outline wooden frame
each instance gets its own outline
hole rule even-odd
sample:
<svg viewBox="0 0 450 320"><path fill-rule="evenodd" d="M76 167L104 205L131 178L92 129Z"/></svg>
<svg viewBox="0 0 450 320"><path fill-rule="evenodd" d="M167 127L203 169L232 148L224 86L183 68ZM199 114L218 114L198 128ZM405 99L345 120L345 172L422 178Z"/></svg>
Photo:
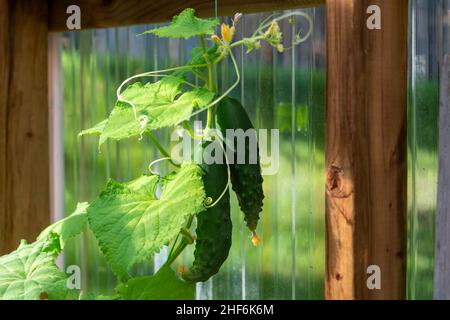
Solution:
<svg viewBox="0 0 450 320"><path fill-rule="evenodd" d="M116 0L112 1L92 0L81 0L77 1L67 0L50 0L50 8L49 31L59 31L66 30L66 8L70 5L75 4L79 5L84 15L82 22L82 29L93 28L99 28L132 25L170 21L175 14L179 13L180 8L190 7L195 9L198 16L205 17L214 16L214 1L210 0L196 0L176 1L170 0L148 1L130 1ZM307 7L315 6L324 4L326 0L218 0L218 15L223 16L232 15L237 12L249 13Z"/></svg>
<svg viewBox="0 0 450 320"><path fill-rule="evenodd" d="M327 247L326 298L331 299L344 299L405 298L406 270L406 134L407 58L407 0L328 0L327 139ZM23 0L12 1L0 0L0 252L4 253L13 249L21 238L32 240L49 221L50 204L49 109L48 102L56 101L48 88L48 32L66 30L67 6L75 4L80 6L82 13L82 28L110 27L166 21L182 7L194 7L201 16L212 16L214 8L210 0L169 1L165 0L151 2L131 0L102 1L98 0L29 1ZM246 13L269 10L276 10L325 4L325 0L219 0L218 15L229 15L237 11ZM367 6L378 4L382 11L382 30L368 31L365 25ZM371 291L366 288L366 269L369 264L379 265L381 269L382 289Z"/></svg>
<svg viewBox="0 0 450 320"><path fill-rule="evenodd" d="M326 297L330 299L404 299L406 295L406 227L407 195L407 114L408 0L390 0L327 0L328 46L327 55L326 165L328 169L326 203L327 247ZM382 30L370 30L366 27L367 9L371 5L378 5L382 13ZM366 284L368 276L367 269L372 265L380 268L381 290L369 290Z"/></svg>
<svg viewBox="0 0 450 320"><path fill-rule="evenodd" d="M4 253L15 249L21 239L32 240L50 221L49 149L48 102L48 81L47 64L48 42L47 7L40 1L30 1L22 0L14 1L0 0L0 7L0 121L0 182L1 186L0 197L0 252Z"/></svg>

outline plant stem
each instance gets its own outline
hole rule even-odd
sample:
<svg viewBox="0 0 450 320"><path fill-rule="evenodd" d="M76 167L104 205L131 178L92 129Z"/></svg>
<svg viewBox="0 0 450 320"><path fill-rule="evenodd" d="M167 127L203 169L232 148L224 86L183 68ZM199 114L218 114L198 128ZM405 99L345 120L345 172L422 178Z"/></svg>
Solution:
<svg viewBox="0 0 450 320"><path fill-rule="evenodd" d="M202 109L198 110L191 114L191 117L204 111L217 104L218 103L225 97L238 85L240 81L240 77L239 68L237 64L237 62L231 50L228 50L229 55L233 63L236 74L236 81L224 92L217 98Z"/></svg>
<svg viewBox="0 0 450 320"><path fill-rule="evenodd" d="M159 151L164 157L171 158L170 154L168 152L149 131L145 131L144 134L156 147ZM175 163L170 159L169 162L173 165L177 167L181 167L179 165Z"/></svg>
<svg viewBox="0 0 450 320"><path fill-rule="evenodd" d="M197 71L194 69L192 69L191 72L196 76L202 80L206 83L208 83L208 78L201 73Z"/></svg>
<svg viewBox="0 0 450 320"><path fill-rule="evenodd" d="M176 240L173 246L166 262L169 265L173 263L186 247L189 244L184 236L183 236L181 230L179 234L177 237L177 240L180 235L181 235L181 241L176 249L174 249L176 242ZM192 224L194 217L195 216L191 215L186 225L185 229L189 230Z"/></svg>
<svg viewBox="0 0 450 320"><path fill-rule="evenodd" d="M231 44L229 46L230 49L241 45L244 45L247 38L245 39L234 42ZM250 39L254 41L263 40L267 39L266 38L266 36L262 35L261 36L257 36L249 38L247 39Z"/></svg>
<svg viewBox="0 0 450 320"><path fill-rule="evenodd" d="M181 125L188 133L192 139L201 140L203 139L203 135L197 135L192 128L189 122L187 121L183 121L181 124Z"/></svg>
<svg viewBox="0 0 450 320"><path fill-rule="evenodd" d="M203 35L200 35L200 40L201 46L203 50L206 63L207 63L208 73L208 89L213 92L215 91L214 78L214 63L212 63L209 59L207 50L204 37ZM206 128L208 129L212 127L214 120L214 112L213 108L209 108L208 110L207 117L207 121Z"/></svg>
<svg viewBox="0 0 450 320"><path fill-rule="evenodd" d="M178 234L176 238L175 239L175 240L172 246L168 255L168 258L170 258L174 250L174 249L179 237L180 237L180 234Z"/></svg>
<svg viewBox="0 0 450 320"><path fill-rule="evenodd" d="M171 265L182 252L186 247L188 244L187 242L183 237L180 243L176 249L172 252L171 256L169 256L166 263L169 265Z"/></svg>
<svg viewBox="0 0 450 320"><path fill-rule="evenodd" d="M150 141L154 144L164 157L170 157L170 155L165 149L158 141L149 131L145 131L144 133Z"/></svg>
<svg viewBox="0 0 450 320"><path fill-rule="evenodd" d="M188 242L186 243L190 244L194 243L195 240L193 236L191 235L189 230L183 228L182 230L181 228L180 235Z"/></svg>

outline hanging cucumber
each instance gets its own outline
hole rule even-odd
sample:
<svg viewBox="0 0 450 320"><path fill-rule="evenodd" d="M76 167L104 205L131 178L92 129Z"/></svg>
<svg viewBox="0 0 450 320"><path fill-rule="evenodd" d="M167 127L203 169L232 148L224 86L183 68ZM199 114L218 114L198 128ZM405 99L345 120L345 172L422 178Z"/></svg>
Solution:
<svg viewBox="0 0 450 320"><path fill-rule="evenodd" d="M235 137L233 142L235 150L234 155L234 160L230 166L232 187L236 194L239 202L240 207L244 214L246 223L253 235L252 241L256 246L259 242L259 238L256 233L256 229L260 213L262 209L264 195L262 186L263 180L261 173L259 154L259 147L256 148L256 163L250 164L249 143L245 142L245 162L242 164L237 163L237 138ZM253 125L246 111L239 101L229 97L225 97L218 105L216 111L216 122L224 138L226 138L226 129L241 129L245 132L249 129L254 129Z"/></svg>
<svg viewBox="0 0 450 320"><path fill-rule="evenodd" d="M203 181L207 199L205 204L208 208L197 215L196 242L194 254L194 261L192 267L187 271L182 273L183 278L188 281L199 282L205 281L218 272L220 268L228 256L231 245L232 237L232 224L230 216L230 209L229 190L224 191L228 183L228 171L226 162L224 160L222 165L214 163L210 165L202 164L201 166L205 173L203 177ZM208 141L203 143L199 153L196 154L197 163L206 148L213 143ZM208 207L214 204L214 206Z"/></svg>

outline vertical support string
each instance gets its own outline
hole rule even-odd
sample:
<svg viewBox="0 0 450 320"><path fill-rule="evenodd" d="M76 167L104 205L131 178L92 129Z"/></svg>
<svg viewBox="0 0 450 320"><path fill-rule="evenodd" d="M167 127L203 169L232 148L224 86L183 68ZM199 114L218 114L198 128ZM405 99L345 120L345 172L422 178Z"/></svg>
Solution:
<svg viewBox="0 0 450 320"><path fill-rule="evenodd" d="M296 89L295 87L296 83L295 74L296 64L296 60L295 56L296 54L295 45L293 45L291 50L292 50L291 82L291 142L292 150L291 169L292 173L291 198L291 209L292 237L291 241L292 249L291 255L292 263L291 276L292 296L292 300L295 300L296 293L296 289L295 285L296 281L296 259L295 261L296 253L296 125ZM292 24L291 29L291 36L294 40L296 34L295 25L296 24Z"/></svg>

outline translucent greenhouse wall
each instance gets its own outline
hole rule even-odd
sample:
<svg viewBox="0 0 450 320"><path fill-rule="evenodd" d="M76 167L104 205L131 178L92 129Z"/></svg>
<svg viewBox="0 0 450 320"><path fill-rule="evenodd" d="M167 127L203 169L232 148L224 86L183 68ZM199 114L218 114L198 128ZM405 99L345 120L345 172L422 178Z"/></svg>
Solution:
<svg viewBox="0 0 450 320"><path fill-rule="evenodd" d="M198 285L197 295L199 299L323 299L325 263L325 203L324 132L326 43L325 30L325 8L301 10L311 15L314 21L314 32L308 41L282 55L265 45L258 51L247 55L243 49L235 50L243 81L231 94L240 99L258 128L280 128L280 169L277 175L265 177L264 186L265 195L264 208L259 228L263 245L257 248L252 246L235 198L232 198L233 244L230 256L218 275L206 283ZM108 178L125 181L146 172L149 162L161 156L149 141L133 139L119 142L108 142L98 153L97 138L91 137L78 138L78 133L105 118L115 104L117 86L129 76L146 71L176 66L185 62L196 40L169 40L137 35L155 25L102 29L61 34L62 104L62 129L64 133L64 208L58 211L71 213L78 201L92 201L103 188ZM408 124L408 297L412 299L433 298L434 239L437 183L437 124L439 104L439 63L445 53L450 53L450 0L410 0L410 82ZM82 271L82 290L92 292L112 292L117 278L109 271L92 234L86 233L65 250L64 263L79 265ZM245 15L238 29L238 37L249 34L268 14ZM218 85L222 90L228 87L235 79L232 65L230 61L217 71ZM166 251L162 250L152 261L135 267L134 272L152 274L165 260ZM298 19L295 26L286 23L281 26L288 43L295 30L308 28L303 20ZM159 130L156 136L162 141L169 143L169 130ZM181 263L189 264L190 251L183 255ZM168 173L168 166L159 166L160 173Z"/></svg>
<svg viewBox="0 0 450 320"><path fill-rule="evenodd" d="M310 299L323 297L324 253L324 123L325 9L303 10L313 17L315 29L310 40L282 54L277 53L272 47L264 46L258 51L248 54L241 47L235 51L242 77L241 83L231 94L241 100L257 128L280 128L280 165L277 175L264 177L265 200L259 230L263 245L253 248L249 231L244 227L242 214L239 210L236 198L232 197L233 244L230 256L218 275L206 283L198 285L197 296L201 299ZM65 212L71 212L78 201L92 201L103 188L108 178L126 181L146 172L148 164L161 156L149 141L133 139L119 142L109 142L98 152L96 137L77 137L81 130L92 126L106 117L115 103L117 86L129 76L154 69L162 69L183 64L187 59L191 48L198 45L197 40L158 39L153 36L135 36L155 25L93 30L62 34L64 165ZM111 292L116 284L116 278L108 269L92 234L87 234L65 252L65 265L78 264L82 271L82 289L88 291L102 291ZM229 60L217 71L218 87L224 91L236 80L232 64ZM268 14L244 15L238 29L238 37L250 34ZM152 274L165 260L166 250L162 250L152 261L136 267L134 272ZM305 19L297 18L296 24L282 23L282 30L288 44L299 29L308 30ZM156 134L160 141L169 142L169 130L161 130ZM193 250L184 255L181 262L187 264ZM166 174L169 168L162 166L157 169Z"/></svg>
<svg viewBox="0 0 450 320"><path fill-rule="evenodd" d="M450 0L410 0L410 86L408 116L408 199L409 203L408 238L408 299L433 299L434 248L435 244L435 224L438 174L438 133L439 91L440 67L444 55L450 53Z"/></svg>

